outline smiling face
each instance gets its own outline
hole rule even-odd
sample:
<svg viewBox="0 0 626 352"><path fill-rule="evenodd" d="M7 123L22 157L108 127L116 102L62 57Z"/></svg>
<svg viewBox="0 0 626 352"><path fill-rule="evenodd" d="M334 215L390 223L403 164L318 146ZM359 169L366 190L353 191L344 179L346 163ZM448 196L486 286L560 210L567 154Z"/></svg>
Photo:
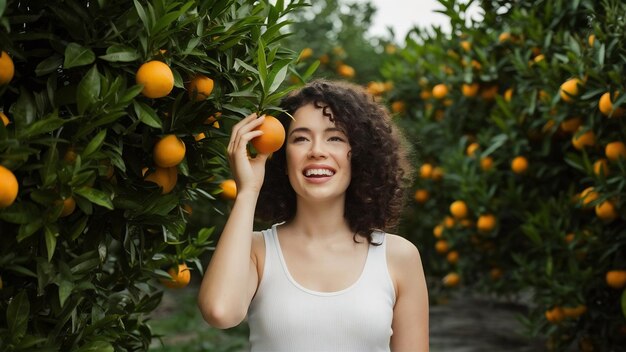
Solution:
<svg viewBox="0 0 626 352"><path fill-rule="evenodd" d="M348 138L345 133L332 122L329 117L324 115L322 108L317 108L312 104L308 104L299 108L293 115L295 120L291 122L287 135L286 156L288 177L291 184L298 197L321 200L328 200L334 198L344 198L351 179L351 168L349 154L351 149Z"/></svg>

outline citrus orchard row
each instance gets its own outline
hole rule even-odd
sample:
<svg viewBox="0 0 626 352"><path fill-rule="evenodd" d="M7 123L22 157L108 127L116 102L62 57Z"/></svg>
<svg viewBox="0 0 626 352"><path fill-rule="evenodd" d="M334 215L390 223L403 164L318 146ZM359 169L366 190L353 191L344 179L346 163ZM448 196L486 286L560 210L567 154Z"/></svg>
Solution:
<svg viewBox="0 0 626 352"><path fill-rule="evenodd" d="M481 3L486 17L480 22L466 21L466 5L446 1L444 13L450 18L452 32L418 30L408 36L404 47L382 67L383 81L393 81L393 89L383 94L414 147L420 175L414 189L414 202L408 212L403 230L421 247L429 273L442 277L438 290L434 285L434 294L460 286L509 297L516 294L530 300L531 312L522 318L530 333L547 335L549 349L564 350L574 343L584 350L614 351L626 341L626 251L626 145L626 131L623 75L626 71L624 31L617 29L621 20L613 14L625 12L624 3L612 2L502 1Z"/></svg>

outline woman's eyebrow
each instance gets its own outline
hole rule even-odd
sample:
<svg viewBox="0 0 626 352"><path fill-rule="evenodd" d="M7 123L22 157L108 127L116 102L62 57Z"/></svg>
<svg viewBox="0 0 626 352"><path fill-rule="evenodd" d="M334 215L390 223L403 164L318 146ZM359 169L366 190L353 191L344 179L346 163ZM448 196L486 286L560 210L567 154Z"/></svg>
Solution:
<svg viewBox="0 0 626 352"><path fill-rule="evenodd" d="M297 132L311 133L311 129L310 129L306 127L298 127L300 128L296 128L289 133L289 136ZM341 129L337 127L328 127L330 128L326 128L324 132L338 132L343 133L345 132Z"/></svg>

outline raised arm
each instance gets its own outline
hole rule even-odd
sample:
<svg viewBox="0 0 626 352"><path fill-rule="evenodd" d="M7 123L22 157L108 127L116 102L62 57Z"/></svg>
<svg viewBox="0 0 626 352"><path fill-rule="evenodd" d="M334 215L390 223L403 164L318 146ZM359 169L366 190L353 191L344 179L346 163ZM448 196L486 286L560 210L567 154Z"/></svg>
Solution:
<svg viewBox="0 0 626 352"><path fill-rule="evenodd" d="M393 235L389 237L387 256L390 272L396 288L397 296L393 314L391 348L392 352L425 352L429 351L429 313L428 296L424 273L419 253L416 247L409 241L401 237Z"/></svg>
<svg viewBox="0 0 626 352"><path fill-rule="evenodd" d="M268 155L261 154L252 160L248 157L246 146L250 140L262 134L262 132L253 130L263 122L264 116L257 118L257 114L252 114L244 119L234 126L228 148L229 162L236 181L238 191L233 207L204 276L199 292L198 301L199 307L204 318L210 325L219 328L229 328L237 325L245 318L250 303L256 291L259 279L256 267L256 262L252 250L254 213L258 196L262 185L265 171L265 165Z"/></svg>

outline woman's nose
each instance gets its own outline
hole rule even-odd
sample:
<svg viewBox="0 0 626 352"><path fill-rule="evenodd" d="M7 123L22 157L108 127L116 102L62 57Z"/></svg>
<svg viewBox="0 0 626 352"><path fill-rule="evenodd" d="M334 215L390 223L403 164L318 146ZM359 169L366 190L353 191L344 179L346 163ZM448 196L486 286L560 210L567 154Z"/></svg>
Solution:
<svg viewBox="0 0 626 352"><path fill-rule="evenodd" d="M327 154L326 150L324 149L323 142L317 140L312 143L311 142L311 147L308 153L308 157L311 158L324 158L328 155Z"/></svg>

